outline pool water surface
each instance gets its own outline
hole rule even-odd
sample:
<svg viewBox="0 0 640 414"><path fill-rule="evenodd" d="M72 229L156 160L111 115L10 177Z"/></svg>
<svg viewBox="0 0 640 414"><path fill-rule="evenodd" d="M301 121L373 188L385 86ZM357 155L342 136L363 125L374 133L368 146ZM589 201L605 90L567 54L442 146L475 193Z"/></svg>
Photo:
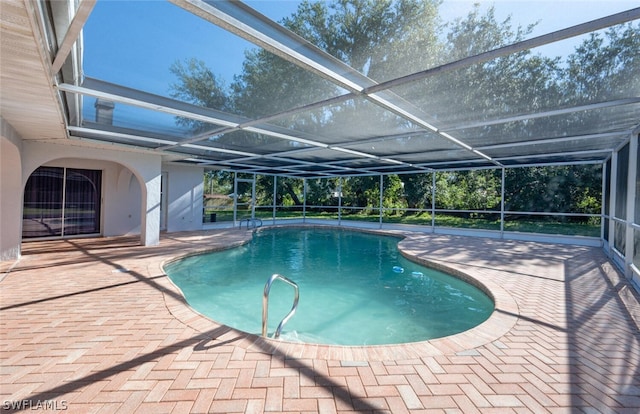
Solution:
<svg viewBox="0 0 640 414"><path fill-rule="evenodd" d="M397 249L398 238L389 236L337 229L299 228L277 228L257 232L250 243L227 250L192 256L167 264L165 270L170 279L181 289L188 303L197 311L218 322L249 333L261 334L262 300L265 283L273 273L278 273L299 284L300 300L296 313L284 327L280 339L310 343L344 345L379 345L422 341L455 334L469 329L485 321L494 310L494 303L483 291L455 277L417 264L403 257ZM270 291L268 331L270 337L293 304L294 288L276 280Z"/></svg>

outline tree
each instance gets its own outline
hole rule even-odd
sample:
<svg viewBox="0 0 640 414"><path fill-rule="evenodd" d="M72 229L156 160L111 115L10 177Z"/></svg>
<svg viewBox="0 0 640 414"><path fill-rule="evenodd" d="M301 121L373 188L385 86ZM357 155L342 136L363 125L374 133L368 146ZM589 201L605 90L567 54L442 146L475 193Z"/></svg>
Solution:
<svg viewBox="0 0 640 414"><path fill-rule="evenodd" d="M287 177L277 177L276 194L276 204L286 206L301 206L304 202L304 183L303 179Z"/></svg>
<svg viewBox="0 0 640 414"><path fill-rule="evenodd" d="M325 178L321 179L307 179L307 188L306 199L307 205L316 206L338 206L338 197L340 189L339 187L340 179L338 178Z"/></svg>
<svg viewBox="0 0 640 414"><path fill-rule="evenodd" d="M273 194L274 180L274 176L264 175L256 175L255 179L256 181L255 191L256 205L259 206L270 206L274 205Z"/></svg>
<svg viewBox="0 0 640 414"><path fill-rule="evenodd" d="M609 28L606 32L591 33L575 50L569 57L560 83L563 89L566 105L581 105L639 96L640 90L640 24L627 23ZM608 125L608 119L612 116L611 109L604 108L585 111L580 111L565 117L562 131L567 135L579 135L587 131L595 132L603 129L602 127ZM621 113L620 108L616 108L616 117L626 116L630 128L637 124L637 108L626 106L627 112Z"/></svg>
<svg viewBox="0 0 640 414"><path fill-rule="evenodd" d="M406 92L413 102L419 102L424 111L439 119L440 125L444 122L456 123L473 113L473 120L478 121L533 111L546 106L557 99L556 82L559 73L558 60L533 55L531 51L526 50L429 78L423 81L421 86L407 85ZM510 17L501 22L496 19L493 6L482 15L477 3L465 18L456 19L448 28L442 60L449 62L476 55L523 40L531 32L535 25L513 27ZM490 128L485 132L494 135L499 126ZM456 107L457 111L452 113L451 109ZM459 116L451 119L451 114Z"/></svg>
<svg viewBox="0 0 640 414"><path fill-rule="evenodd" d="M505 210L510 211L535 212L565 212L598 214L601 206L600 202L601 174L602 168L598 165L576 165L574 166L539 167L515 168L506 170L505 185Z"/></svg>
<svg viewBox="0 0 640 414"><path fill-rule="evenodd" d="M525 51L426 78L421 81L394 88L393 92L414 103L444 130L466 120L483 121L612 99L637 96L640 90L640 26L628 23L588 36L566 62ZM439 0L337 0L332 2L304 0L293 15L282 20L284 26L371 79L383 81L504 46L527 38L534 26L513 27L510 17L498 22L492 7L483 14L476 5L469 14L447 26L441 25L437 11ZM226 88L203 63L194 59L171 67L178 78L173 96L189 102L254 118L276 113L342 94L346 92L325 79L265 50L251 49L246 52L242 73L235 77L230 88ZM599 211L600 170L588 166L519 168L507 170L507 208L518 211ZM332 143L347 144L376 135L386 137L398 133L399 138L387 138L385 145L407 146L423 136L407 137L406 133L417 129L410 122L382 110L366 98L357 98L338 104L277 119L277 125L323 137ZM607 108L458 130L455 135L473 147L485 144L488 136L496 144L512 144L580 134L588 124L591 128L606 124ZM446 208L493 209L499 204L499 173L478 171L437 174L437 206ZM385 207L408 206L414 209L431 206L431 173L413 176L387 176L383 203ZM379 205L379 177L348 177L343 180L343 205L373 208ZM212 137L216 145L260 153L262 146L282 143L281 139L240 131ZM279 203L301 204L302 179L278 178ZM309 181L308 201L313 194L313 204L327 205L331 181ZM197 131L205 127L195 122L180 120ZM508 149L493 149L492 156L501 156ZM637 121L629 105L629 124ZM287 143L292 148L299 148L301 144Z"/></svg>
<svg viewBox="0 0 640 414"><path fill-rule="evenodd" d="M233 174L227 171L213 170L207 170L204 174L204 190L205 194L213 195L214 194L229 195L233 190Z"/></svg>
<svg viewBox="0 0 640 414"><path fill-rule="evenodd" d="M386 209L403 209L407 207L407 204L404 193L404 184L401 179L397 174L389 174L391 175L384 176L383 185L382 207Z"/></svg>
<svg viewBox="0 0 640 414"><path fill-rule="evenodd" d="M306 1L299 6L297 13L283 20L283 25L363 74L378 81L382 81L414 72L433 65L438 54L435 50L442 46L438 41L439 20L437 10L440 0L338 0L334 2L317 1L313 3Z"/></svg>
<svg viewBox="0 0 640 414"><path fill-rule="evenodd" d="M226 87L222 81L208 68L204 62L195 58L191 58L183 62L177 61L173 63L169 70L177 77L177 82L170 84L171 93L171 97L193 104L223 111L228 110L230 101ZM195 134L211 129L211 126L201 121L180 117L176 117L176 123L181 126L187 127Z"/></svg>
<svg viewBox="0 0 640 414"><path fill-rule="evenodd" d="M301 3L293 15L282 20L282 24L305 39L364 74L382 80L401 75L399 68L405 71L425 67L436 54L430 52L432 47L437 47L436 36L437 1L402 0L398 1L383 0L341 0L332 3L322 1ZM235 110L248 117L260 117L280 112L309 103L330 98L345 92L320 76L303 69L265 50L255 49L246 52L242 73L235 78L232 86ZM363 106L366 102L354 100L342 104L281 118L276 122L280 125L319 135L331 136L331 125L345 125L343 121L364 114ZM372 118L388 117L387 112L379 111Z"/></svg>
<svg viewBox="0 0 640 414"><path fill-rule="evenodd" d="M407 208L429 210L432 208L432 181L433 177L432 173L424 173L422 174L411 174L402 176L401 178L404 183L404 192L407 202Z"/></svg>
<svg viewBox="0 0 640 414"><path fill-rule="evenodd" d="M500 170L472 170L468 171L454 171L440 172L436 173L436 207L441 209L464 210L495 210L499 209L501 196L500 190L501 186L501 179Z"/></svg>
<svg viewBox="0 0 640 414"><path fill-rule="evenodd" d="M242 73L235 76L232 86L233 96L233 107L236 113L252 118L257 118L277 113L315 101L332 97L338 93L338 89L326 80L262 49L252 49L245 52L245 59ZM322 112L311 112L304 116L298 115L277 121L284 126L312 127L316 124L321 122Z"/></svg>
<svg viewBox="0 0 640 414"><path fill-rule="evenodd" d="M569 102L579 104L585 101L599 101L631 96L637 96L640 91L640 80L637 75L640 71L640 24L627 23L609 28L604 34L599 32L589 34L587 38L576 48L574 53L569 56L563 78L563 84L566 96L570 98Z"/></svg>
<svg viewBox="0 0 640 414"><path fill-rule="evenodd" d="M379 176L357 176L355 177L344 178L342 187L343 191L343 206L356 207L363 208L369 211L379 206Z"/></svg>

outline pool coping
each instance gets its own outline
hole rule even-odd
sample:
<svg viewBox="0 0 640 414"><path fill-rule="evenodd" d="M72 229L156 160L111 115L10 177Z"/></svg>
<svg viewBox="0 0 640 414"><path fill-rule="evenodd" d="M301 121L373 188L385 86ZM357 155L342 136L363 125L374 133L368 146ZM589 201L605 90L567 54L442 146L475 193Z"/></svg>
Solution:
<svg viewBox="0 0 640 414"><path fill-rule="evenodd" d="M511 330L518 320L519 313L516 301L507 291L497 284L483 277L483 275L463 267L464 263L447 263L443 261L422 257L419 251L412 249L412 243L425 234L408 231L349 228L345 229L337 226L296 224L288 225L263 227L247 233L246 240L228 245L197 249L159 262L156 270L163 274L168 282L166 286L173 294L163 292L165 304L169 312L181 322L201 333L224 331L219 337L233 337L237 345L246 349L286 357L359 362L397 360L410 360L423 357L443 355L476 355L475 348L494 342ZM221 251L240 246L249 242L254 232L269 229L294 227L309 228L334 228L343 231L355 231L397 237L401 239L398 244L399 252L406 258L424 266L443 271L474 285L490 296L495 305L494 310L487 320L469 330L456 334L431 340L399 344L377 345L332 345L294 342L281 339L268 338L238 330L215 321L193 309L187 302L180 288L171 281L164 270L165 265L183 258L208 252Z"/></svg>

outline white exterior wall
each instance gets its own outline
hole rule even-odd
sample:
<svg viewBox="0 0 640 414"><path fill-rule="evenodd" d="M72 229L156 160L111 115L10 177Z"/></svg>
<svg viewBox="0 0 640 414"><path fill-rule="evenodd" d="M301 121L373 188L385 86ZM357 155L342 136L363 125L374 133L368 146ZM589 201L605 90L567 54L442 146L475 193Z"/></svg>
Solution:
<svg viewBox="0 0 640 414"><path fill-rule="evenodd" d="M43 165L103 170L103 182L102 227L104 235L140 234L142 245L155 245L159 243L160 197L160 178L161 156L152 154L87 147L82 145L61 145L23 141L22 146L22 172L21 195L28 178L35 169Z"/></svg>
<svg viewBox="0 0 640 414"><path fill-rule="evenodd" d="M22 141L18 134L11 126L0 117L0 261L7 260L14 260L20 258L20 247L22 227L22 199L23 189L21 152L22 148Z"/></svg>
<svg viewBox="0 0 640 414"><path fill-rule="evenodd" d="M142 210L142 190L138 180L131 170L119 164L111 163L111 168L104 170L103 177L103 236L132 235L141 234Z"/></svg>
<svg viewBox="0 0 640 414"><path fill-rule="evenodd" d="M202 230L203 192L203 178L204 170L200 167L181 166L168 164L162 165L160 155L109 148L93 148L82 143L65 140L64 144L46 143L23 140L11 126L0 117L1 136L0 159L0 260L14 260L19 258L22 240L22 216L24 188L30 175L40 166L48 166L102 170L102 180L101 231L103 236L140 235L142 245L154 245L159 243L160 224L160 193L161 171L167 174L167 232Z"/></svg>
<svg viewBox="0 0 640 414"><path fill-rule="evenodd" d="M37 168L44 165L51 166L94 169L102 170L102 234L106 236L139 234L142 245L157 245L160 241L160 177L161 159L160 155L88 147L81 145L69 145L69 140L62 145L22 140L8 123L0 118L2 129L2 136L0 156L0 223L1 227L0 242L2 260L12 260L20 258L20 248L22 241L22 209L24 188L29 177Z"/></svg>
<svg viewBox="0 0 640 414"><path fill-rule="evenodd" d="M102 170L101 232L103 236L140 235L142 245L154 245L159 243L160 223L160 195L161 171L167 174L167 232L202 230L203 192L203 178L204 170L200 167L181 166L168 164L162 165L160 155L114 149L94 148L78 143L53 144L22 140L9 124L0 119L2 130L2 138L0 152L0 246L1 260L19 259L22 240L22 215L24 187L30 175L40 166L48 166Z"/></svg>
<svg viewBox="0 0 640 414"><path fill-rule="evenodd" d="M162 166L162 171L167 173L167 208L168 212L167 223L167 232L202 230L203 197L204 169L200 167L194 167L166 164Z"/></svg>

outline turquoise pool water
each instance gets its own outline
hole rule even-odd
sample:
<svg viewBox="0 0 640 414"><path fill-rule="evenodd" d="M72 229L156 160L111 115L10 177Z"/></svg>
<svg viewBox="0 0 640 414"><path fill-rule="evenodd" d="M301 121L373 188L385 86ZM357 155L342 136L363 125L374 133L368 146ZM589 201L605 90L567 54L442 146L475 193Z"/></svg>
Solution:
<svg viewBox="0 0 640 414"><path fill-rule="evenodd" d="M164 266L168 276L182 291L188 302L194 309L216 321L243 331L260 335L264 285L272 274L278 273L299 284L300 298L297 312L284 327L280 338L288 340L324 344L359 345L395 344L433 339L465 331L485 321L494 309L493 301L479 289L455 277L421 266L402 257L397 248L398 238L346 230L292 228L266 230L256 233L249 244L228 250L188 257ZM294 289L281 281L275 281L270 291L268 331L271 337L279 322L292 307Z"/></svg>

